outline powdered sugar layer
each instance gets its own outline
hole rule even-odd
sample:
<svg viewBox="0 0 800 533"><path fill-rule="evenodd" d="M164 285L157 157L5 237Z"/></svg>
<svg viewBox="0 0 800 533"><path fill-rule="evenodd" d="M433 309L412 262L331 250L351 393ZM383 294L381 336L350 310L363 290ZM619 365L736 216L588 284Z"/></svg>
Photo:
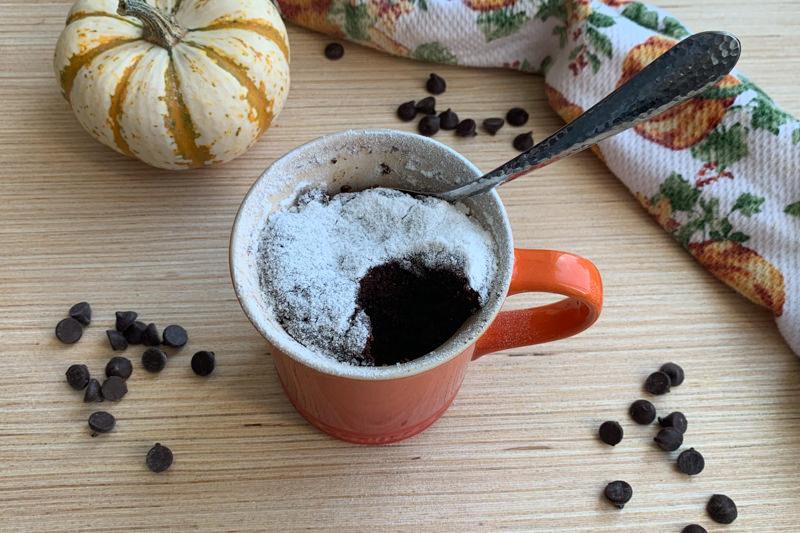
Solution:
<svg viewBox="0 0 800 533"><path fill-rule="evenodd" d="M429 268L444 267L463 271L471 286L485 303L496 272L492 240L488 232L470 216L468 208L462 204L452 204L430 197L415 197L390 189L377 188L355 193L343 193L330 198L320 189L303 194L296 205L271 214L263 230L258 255L261 285L286 331L306 347L344 362L358 364L370 333L369 318L355 305L360 281L370 268L395 259L415 257Z"/></svg>

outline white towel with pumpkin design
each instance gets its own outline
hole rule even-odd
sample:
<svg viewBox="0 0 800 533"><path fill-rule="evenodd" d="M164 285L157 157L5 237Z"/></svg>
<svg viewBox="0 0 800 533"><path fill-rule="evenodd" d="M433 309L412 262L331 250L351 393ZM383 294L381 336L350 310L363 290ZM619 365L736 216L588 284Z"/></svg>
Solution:
<svg viewBox="0 0 800 533"><path fill-rule="evenodd" d="M601 143L596 152L665 230L671 233L707 270L752 301L771 310L791 348L800 355L800 122L777 107L772 99L739 72L722 79L716 87L646 123ZM566 121L573 119L689 33L680 22L656 7L625 0L278 0L285 18L304 26L396 54L429 61L483 67L507 67L545 75L548 101Z"/></svg>

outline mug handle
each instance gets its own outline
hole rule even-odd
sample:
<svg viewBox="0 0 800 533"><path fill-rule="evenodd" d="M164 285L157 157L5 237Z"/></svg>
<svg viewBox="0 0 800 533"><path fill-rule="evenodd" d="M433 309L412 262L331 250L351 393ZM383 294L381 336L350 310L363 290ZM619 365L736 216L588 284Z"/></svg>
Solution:
<svg viewBox="0 0 800 533"><path fill-rule="evenodd" d="M569 253L547 250L515 249L514 265L508 296L524 292L549 292L563 295L567 298L551 304L526 309L501 312L476 343L473 360L490 353L512 348L549 342L574 335L586 329L596 321L602 309L603 291L600 273L594 264L587 259Z"/></svg>

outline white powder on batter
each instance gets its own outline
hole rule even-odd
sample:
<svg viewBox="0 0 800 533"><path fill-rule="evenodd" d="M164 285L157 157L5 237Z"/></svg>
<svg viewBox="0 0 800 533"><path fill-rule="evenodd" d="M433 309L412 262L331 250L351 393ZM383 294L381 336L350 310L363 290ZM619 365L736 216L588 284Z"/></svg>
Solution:
<svg viewBox="0 0 800 533"><path fill-rule="evenodd" d="M355 193L342 193L329 198L321 189L304 193L295 205L271 214L263 230L259 252L260 283L273 305L272 310L288 333L298 341L316 352L356 365L364 363L362 355L371 331L369 318L356 304L360 281L370 268L392 261L414 257L428 268L444 267L463 272L472 288L479 294L481 306L485 303L496 269L491 236L470 214L466 206L428 197L415 197L390 189L377 188Z"/></svg>

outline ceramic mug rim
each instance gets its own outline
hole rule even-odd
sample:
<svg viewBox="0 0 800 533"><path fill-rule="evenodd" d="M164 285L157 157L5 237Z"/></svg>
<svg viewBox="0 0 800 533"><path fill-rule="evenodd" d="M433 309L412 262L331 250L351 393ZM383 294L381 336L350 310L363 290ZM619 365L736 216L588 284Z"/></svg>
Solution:
<svg viewBox="0 0 800 533"><path fill-rule="evenodd" d="M248 214L246 208L270 176L270 172L281 165L328 145L351 138L400 139L418 146L420 151L438 151L440 156L452 158L459 162L476 177L484 174L470 160L452 148L436 140L412 133L386 128L345 130L325 135L299 145L272 162L249 188L240 205L232 227L229 243L229 268L232 284L238 301L248 319L255 328L272 346L299 363L326 374L366 381L390 380L411 377L434 369L457 357L477 341L484 334L500 311L510 285L514 259L514 249L510 223L504 205L497 192L493 190L485 194L498 214L490 219L495 232L503 234L502 243L498 239L496 252L505 254L506 269L499 268L503 261L499 259L495 282L501 295L489 301L475 316L482 319L473 321L466 331L468 335L456 335L434 351L408 363L381 367L359 367L338 362L335 372L330 364L321 364L315 359L325 356L318 355L314 358L300 357L293 348L292 343L299 345L282 328L271 328L256 318L257 313L250 298L245 294L237 274L237 261L243 260L237 252L241 247L241 240L253 237L240 233L243 222ZM459 343L450 342L460 336Z"/></svg>

